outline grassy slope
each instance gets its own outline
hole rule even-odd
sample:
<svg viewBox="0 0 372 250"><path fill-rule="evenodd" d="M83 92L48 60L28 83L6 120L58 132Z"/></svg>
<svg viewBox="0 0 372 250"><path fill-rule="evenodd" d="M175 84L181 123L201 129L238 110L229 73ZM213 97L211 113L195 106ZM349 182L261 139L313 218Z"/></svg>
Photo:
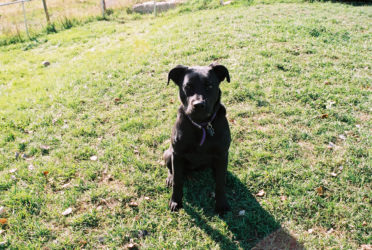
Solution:
<svg viewBox="0 0 372 250"><path fill-rule="evenodd" d="M145 248L180 248L251 247L280 224L295 234L299 241L309 248L338 247L354 248L372 241L368 233L371 229L371 103L371 7L355 7L337 4L276 4L247 7L231 7L153 18L149 17L123 24L113 21L95 22L40 39L39 43L19 44L0 48L0 205L7 209L1 216L9 220L0 233L0 241L9 246L89 247L122 246L132 240ZM196 180L188 182L185 191L185 210L171 214L166 207L171 192L165 186L166 168L159 163L163 150L167 148L171 125L175 118L178 101L176 86L166 86L167 71L177 64L208 64L215 59L229 68L232 82L222 84L223 102L227 105L233 140L230 156L228 186L233 212L221 219L213 214L213 201L210 194L214 182L208 182L209 173L196 174ZM137 230L147 230L150 234L144 238L137 238ZM60 213L70 206L74 213L65 217ZM262 189L267 193L263 198L252 197ZM27 159L15 158L15 152L26 153ZM46 59L52 64L45 69L40 63ZM247 211L243 218L235 216L242 209ZM140 205L135 209L128 205L134 200ZM316 191L320 186L325 189L321 197ZM92 155L98 155L98 161L90 161ZM332 150L328 148L330 141L336 145ZM327 114L328 118L320 119L321 114ZM281 195L288 197L281 202ZM50 149L41 149L46 144Z"/></svg>

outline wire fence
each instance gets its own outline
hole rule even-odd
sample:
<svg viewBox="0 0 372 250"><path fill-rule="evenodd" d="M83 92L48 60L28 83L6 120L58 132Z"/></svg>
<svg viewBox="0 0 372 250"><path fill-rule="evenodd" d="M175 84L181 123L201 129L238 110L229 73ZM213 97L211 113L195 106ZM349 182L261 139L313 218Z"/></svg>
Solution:
<svg viewBox="0 0 372 250"><path fill-rule="evenodd" d="M5 3L0 3L0 7L5 6L11 5L14 4L21 4L22 6L22 10L24 19L25 29L27 36L30 37L28 29L28 27L26 15L24 3L27 2L32 1L30 0L19 0L21 1L16 1Z"/></svg>
<svg viewBox="0 0 372 250"><path fill-rule="evenodd" d="M15 35L22 33L26 33L29 37L33 33L38 33L50 23L60 22L67 19L82 19L94 16L101 16L105 14L106 9L115 9L128 7L142 0L14 0L0 0L0 38Z"/></svg>

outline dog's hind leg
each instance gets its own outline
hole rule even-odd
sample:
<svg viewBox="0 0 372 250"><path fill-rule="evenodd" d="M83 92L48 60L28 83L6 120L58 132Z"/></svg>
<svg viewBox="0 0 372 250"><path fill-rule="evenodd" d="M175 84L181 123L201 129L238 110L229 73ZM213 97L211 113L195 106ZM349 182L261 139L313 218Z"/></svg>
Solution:
<svg viewBox="0 0 372 250"><path fill-rule="evenodd" d="M171 159L173 151L171 147L165 151L163 155L163 159L168 169L168 175L166 179L166 183L167 187L172 187L173 183L172 165L172 163Z"/></svg>

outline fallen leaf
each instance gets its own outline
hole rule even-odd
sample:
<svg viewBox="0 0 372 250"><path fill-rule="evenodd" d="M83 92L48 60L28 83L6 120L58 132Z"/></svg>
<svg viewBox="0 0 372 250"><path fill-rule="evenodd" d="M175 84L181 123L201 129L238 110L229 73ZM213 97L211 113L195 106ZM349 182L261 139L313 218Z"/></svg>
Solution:
<svg viewBox="0 0 372 250"><path fill-rule="evenodd" d="M47 150L46 151L50 149L50 146L46 145L42 145L39 147L43 150Z"/></svg>
<svg viewBox="0 0 372 250"><path fill-rule="evenodd" d="M367 226L367 222L365 221L363 221L362 226Z"/></svg>
<svg viewBox="0 0 372 250"><path fill-rule="evenodd" d="M265 191L264 190L260 190L256 195L256 196L261 197L263 197L265 195Z"/></svg>
<svg viewBox="0 0 372 250"><path fill-rule="evenodd" d="M117 103L121 101L121 99L120 98L116 98L113 100Z"/></svg>
<svg viewBox="0 0 372 250"><path fill-rule="evenodd" d="M321 117L323 119L328 118L329 115L327 114L322 114Z"/></svg>
<svg viewBox="0 0 372 250"><path fill-rule="evenodd" d="M95 161L99 158L95 155L94 155L90 157L90 160Z"/></svg>
<svg viewBox="0 0 372 250"><path fill-rule="evenodd" d="M240 210L238 215L240 216L244 216L245 214L245 210L241 210L241 212Z"/></svg>
<svg viewBox="0 0 372 250"><path fill-rule="evenodd" d="M338 176L336 175L338 174L334 172L333 171L330 175L334 177Z"/></svg>
<svg viewBox="0 0 372 250"><path fill-rule="evenodd" d="M43 171L43 175L46 177L49 173L49 171Z"/></svg>
<svg viewBox="0 0 372 250"><path fill-rule="evenodd" d="M335 230L332 228L328 230L327 233L328 234L330 234Z"/></svg>
<svg viewBox="0 0 372 250"><path fill-rule="evenodd" d="M330 109L333 105L333 104L337 103L333 101L328 101L326 107L328 109Z"/></svg>
<svg viewBox="0 0 372 250"><path fill-rule="evenodd" d="M287 196L282 195L281 197L280 195L280 200L283 201L287 200Z"/></svg>
<svg viewBox="0 0 372 250"><path fill-rule="evenodd" d="M328 81L325 81L324 84L326 85L330 85L332 83Z"/></svg>
<svg viewBox="0 0 372 250"><path fill-rule="evenodd" d="M334 143L330 142L329 141L328 147L329 149L333 149L336 145Z"/></svg>
<svg viewBox="0 0 372 250"><path fill-rule="evenodd" d="M372 250L372 245L367 244L369 245L365 244L363 245L361 245L361 250Z"/></svg>
<svg viewBox="0 0 372 250"><path fill-rule="evenodd" d="M308 229L308 233L310 234L313 233L314 230L312 229Z"/></svg>
<svg viewBox="0 0 372 250"><path fill-rule="evenodd" d="M70 207L68 208L64 211L63 210L62 215L66 216L72 213L72 208Z"/></svg>
<svg viewBox="0 0 372 250"><path fill-rule="evenodd" d="M365 201L369 200L368 199L368 196L366 195L364 195L362 200Z"/></svg>
<svg viewBox="0 0 372 250"><path fill-rule="evenodd" d="M30 164L28 167L29 172L30 171L33 171L35 169L33 165L34 164Z"/></svg>
<svg viewBox="0 0 372 250"><path fill-rule="evenodd" d="M62 185L62 188L66 188L70 186L70 183L65 183L67 184Z"/></svg>
<svg viewBox="0 0 372 250"><path fill-rule="evenodd" d="M340 136L339 134L339 138L342 140L346 140L346 137L345 136L341 134Z"/></svg>
<svg viewBox="0 0 372 250"><path fill-rule="evenodd" d="M87 241L86 240L82 240L78 243L81 245L85 246L87 243Z"/></svg>
<svg viewBox="0 0 372 250"><path fill-rule="evenodd" d="M317 194L321 196L324 195L324 188L321 186L317 188L316 189Z"/></svg>
<svg viewBox="0 0 372 250"><path fill-rule="evenodd" d="M7 224L7 219L5 218L0 218L0 224L4 225Z"/></svg>
<svg viewBox="0 0 372 250"><path fill-rule="evenodd" d="M148 201L149 200L151 199L148 197L143 198Z"/></svg>
<svg viewBox="0 0 372 250"><path fill-rule="evenodd" d="M132 207L138 207L138 203L134 201L133 201L129 203L129 206Z"/></svg>
<svg viewBox="0 0 372 250"><path fill-rule="evenodd" d="M136 249L139 248L135 245L137 244L132 243L130 243L126 245L126 248L129 249Z"/></svg>

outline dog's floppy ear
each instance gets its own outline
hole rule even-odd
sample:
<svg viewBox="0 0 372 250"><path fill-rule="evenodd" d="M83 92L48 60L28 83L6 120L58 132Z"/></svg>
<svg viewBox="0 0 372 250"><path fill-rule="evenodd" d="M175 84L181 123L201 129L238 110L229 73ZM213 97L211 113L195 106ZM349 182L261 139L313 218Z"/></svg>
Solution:
<svg viewBox="0 0 372 250"><path fill-rule="evenodd" d="M181 84L184 77L187 69L188 69L188 67L181 65L177 65L176 67L171 70L170 71L168 74L168 81L167 85L169 85L170 80L171 80L178 85L180 85Z"/></svg>
<svg viewBox="0 0 372 250"><path fill-rule="evenodd" d="M229 73L226 67L225 66L214 63L213 63L209 65L215 73L220 81L221 83L226 77L227 82L230 82L230 78Z"/></svg>

